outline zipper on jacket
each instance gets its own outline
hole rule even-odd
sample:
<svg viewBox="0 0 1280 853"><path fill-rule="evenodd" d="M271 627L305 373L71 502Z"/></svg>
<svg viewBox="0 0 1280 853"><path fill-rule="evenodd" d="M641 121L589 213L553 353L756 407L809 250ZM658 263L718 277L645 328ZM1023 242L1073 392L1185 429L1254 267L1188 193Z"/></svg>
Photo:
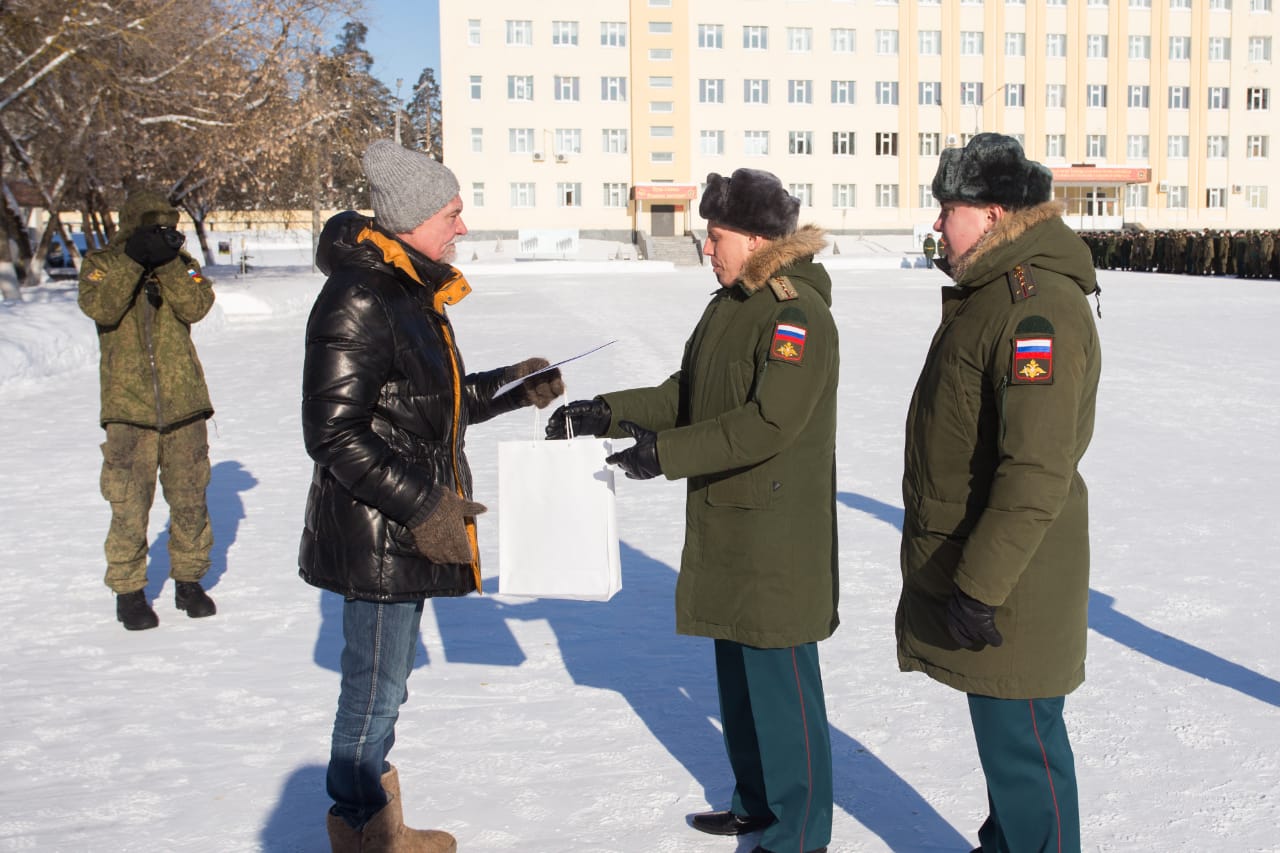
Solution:
<svg viewBox="0 0 1280 853"><path fill-rule="evenodd" d="M467 499L463 489L461 473L458 465L459 451L458 447L461 400L461 379L455 344L451 332L450 325L445 317L440 315L441 331L449 354L453 395L452 416L450 430L450 461L454 474L454 488L460 498ZM463 522L473 554L471 565L476 592L483 595L478 546L478 534L474 522Z"/></svg>
<svg viewBox="0 0 1280 853"><path fill-rule="evenodd" d="M998 449L1003 454L1003 444L1006 432L1005 404L1009 383L1009 377L1006 373L1002 378L996 390L997 404L999 419Z"/></svg>
<svg viewBox="0 0 1280 853"><path fill-rule="evenodd" d="M157 428L163 428L164 424L162 411L161 394L155 350L154 339L154 331L155 321L158 310L150 301L144 280L144 286L138 290L146 306L144 325L144 330L149 363L153 385L153 392L155 407Z"/></svg>

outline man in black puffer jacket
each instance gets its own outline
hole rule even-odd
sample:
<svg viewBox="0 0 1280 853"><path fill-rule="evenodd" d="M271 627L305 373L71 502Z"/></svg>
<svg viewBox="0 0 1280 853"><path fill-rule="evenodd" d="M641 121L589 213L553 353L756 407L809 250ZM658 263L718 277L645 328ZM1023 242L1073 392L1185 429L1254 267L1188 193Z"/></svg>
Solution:
<svg viewBox="0 0 1280 853"><path fill-rule="evenodd" d="M564 391L558 370L537 373L549 364L539 357L487 372L467 374L444 306L456 304L471 288L451 263L456 254L454 239L465 234L458 182L449 169L426 155L384 140L370 144L363 161L375 218L349 211L336 215L323 228L316 264L328 277L308 320L303 378L302 422L306 449L315 462L299 556L300 574L308 583L344 595L342 680L326 786L334 803L326 821L333 851L407 850L452 853L457 845L446 831L408 829L403 825L397 772L386 760L414 658L425 597L465 595L481 587L474 517L486 508L472 501L471 475L463 449L466 426L527 405L546 406ZM499 387L523 377L526 381L496 398Z"/></svg>

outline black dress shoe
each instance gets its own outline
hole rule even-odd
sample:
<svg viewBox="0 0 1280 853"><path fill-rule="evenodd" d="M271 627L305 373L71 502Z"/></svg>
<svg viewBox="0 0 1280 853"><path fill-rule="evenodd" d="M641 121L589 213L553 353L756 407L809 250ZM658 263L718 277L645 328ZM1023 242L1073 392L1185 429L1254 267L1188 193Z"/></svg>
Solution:
<svg viewBox="0 0 1280 853"><path fill-rule="evenodd" d="M746 834L765 829L776 821L773 817L744 817L727 810L694 814L691 819L691 825L697 830L716 835L733 836Z"/></svg>

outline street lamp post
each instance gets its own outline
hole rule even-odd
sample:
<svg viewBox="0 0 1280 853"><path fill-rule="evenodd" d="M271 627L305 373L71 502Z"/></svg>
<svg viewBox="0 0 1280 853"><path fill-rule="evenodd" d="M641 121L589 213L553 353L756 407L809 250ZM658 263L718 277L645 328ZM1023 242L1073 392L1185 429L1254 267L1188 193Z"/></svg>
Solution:
<svg viewBox="0 0 1280 853"><path fill-rule="evenodd" d="M394 140L398 145L401 141L401 120L402 104L400 98L400 92L403 82L403 78L397 78L396 81L395 113L394 134Z"/></svg>
<svg viewBox="0 0 1280 853"><path fill-rule="evenodd" d="M982 117L985 105L988 102L1007 87L1010 83L1005 83L996 88L991 94L982 99L980 103L976 104L975 113L975 123L974 136L981 132Z"/></svg>

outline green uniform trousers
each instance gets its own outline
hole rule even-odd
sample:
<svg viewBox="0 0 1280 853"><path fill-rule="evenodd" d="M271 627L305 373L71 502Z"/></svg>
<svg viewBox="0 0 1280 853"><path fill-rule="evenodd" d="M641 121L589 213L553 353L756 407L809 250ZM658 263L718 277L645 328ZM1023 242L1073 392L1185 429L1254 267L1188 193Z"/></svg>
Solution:
<svg viewBox="0 0 1280 853"><path fill-rule="evenodd" d="M1074 759L1063 718L1064 696L1044 699L1003 699L967 694L980 760L986 779L990 814L979 831L982 853L1079 853L1081 848L1078 799Z"/></svg>
<svg viewBox="0 0 1280 853"><path fill-rule="evenodd" d="M715 655L722 723L727 753L736 780L731 809L740 816L774 817L777 821L765 830L759 844L773 853L802 853L824 847L830 842L833 810L833 788L830 737L816 643L773 649L761 649L725 640L715 640Z"/></svg>
<svg viewBox="0 0 1280 853"><path fill-rule="evenodd" d="M158 476L170 513L169 538L170 576L178 581L198 581L208 570L213 539L205 495L210 478L206 420L200 419L165 432L119 423L108 423L102 450L104 458L100 484L103 496L110 503L112 517L105 545L107 567L105 583L117 595L143 589L147 584L148 524Z"/></svg>

